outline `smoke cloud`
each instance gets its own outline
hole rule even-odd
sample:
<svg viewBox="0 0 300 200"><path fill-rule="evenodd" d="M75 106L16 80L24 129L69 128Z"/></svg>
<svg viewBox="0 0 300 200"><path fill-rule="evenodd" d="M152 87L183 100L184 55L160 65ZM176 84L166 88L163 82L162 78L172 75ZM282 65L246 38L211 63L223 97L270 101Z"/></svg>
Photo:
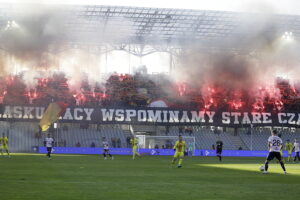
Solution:
<svg viewBox="0 0 300 200"><path fill-rule="evenodd" d="M280 77L293 79L294 82L300 80L297 75L299 72L299 58L298 54L299 44L295 41L285 41L281 38L285 31L280 29L273 15L267 14L242 14L240 25L234 28L235 35L215 42L214 44L216 48L222 47L223 50L210 53L204 53L202 44L184 46L186 50L182 52L178 58L178 62L173 75L174 80L181 82L185 82L194 87L199 87L204 97L212 96L207 90L208 86L218 88L231 99L236 98L236 93L242 91L246 91L247 95L252 96L256 96L255 92L262 87L275 89L276 78ZM280 94L275 90L272 95L277 98Z"/></svg>
<svg viewBox="0 0 300 200"><path fill-rule="evenodd" d="M37 79L42 77L46 78L51 76L58 71L64 72L69 80L71 90L80 91L81 82L88 80L91 85L104 80L100 77L103 72L103 63L100 51L92 52L91 48L96 47L78 47L78 44L70 45L69 41L84 41L91 44L97 44L103 41L110 41L115 44L127 37L131 35L133 30L127 28L131 23L124 19L120 19L116 21L108 21L97 18L86 18L82 16L78 16L76 12L70 14L69 8L62 5L54 5L32 4L20 5L14 4L7 25L0 30L0 48L4 51L0 56L0 69L1 75L16 74L22 73L23 78L28 86L32 89L37 83ZM86 28L83 24L88 24Z"/></svg>
<svg viewBox="0 0 300 200"><path fill-rule="evenodd" d="M110 41L115 44L127 37L132 36L135 30L128 29L132 23L125 19L102 21L97 18L77 18L73 16L66 16L67 12L63 6L22 5L14 7L12 17L7 21L7 26L0 30L0 47L5 51L0 56L0 71L1 75L11 74L25 70L23 77L30 88L36 84L36 78L50 76L56 71L62 71L67 75L72 90L80 91L80 83L88 78L91 84L101 80L102 69L100 53L91 54L88 49L78 50L64 49L70 39L76 39L84 40L93 44L103 41ZM286 30L282 30L273 15L274 9L267 6L258 6L261 10L260 14L241 14L233 30L235 34L221 40L211 41L218 51L206 53L202 50L209 48L201 43L190 45L182 45L183 52L177 57L177 63L171 78L178 82L185 82L190 85L198 87L204 96L209 96L208 87L214 87L218 88L230 96L235 96L236 91L247 91L249 96L254 94L258 87L274 87L276 78L283 75L295 81L300 81L298 76L300 72L299 61L299 44L295 41L291 42L283 41L282 36ZM74 24L89 22L89 31L83 32L78 26L78 32L71 32L66 25L68 20ZM279 92L273 92L277 96ZM158 43L163 42L157 39Z"/></svg>
<svg viewBox="0 0 300 200"><path fill-rule="evenodd" d="M0 38L1 45L4 50L18 62L31 68L50 68L54 58L49 51L50 48L57 49L65 43L65 32L63 24L64 16L60 9L56 7L47 7L39 5L33 6L35 5L27 6L23 5L14 7L13 13L11 19L7 21L6 27L1 31Z"/></svg>

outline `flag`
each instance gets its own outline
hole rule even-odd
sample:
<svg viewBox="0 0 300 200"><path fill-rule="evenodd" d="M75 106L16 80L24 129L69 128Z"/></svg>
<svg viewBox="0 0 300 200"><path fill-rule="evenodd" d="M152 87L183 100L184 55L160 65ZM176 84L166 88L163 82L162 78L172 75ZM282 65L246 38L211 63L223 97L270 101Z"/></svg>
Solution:
<svg viewBox="0 0 300 200"><path fill-rule="evenodd" d="M57 102L55 103L50 103L42 117L42 118L39 123L39 125L42 131L47 131L53 122L54 122L62 115L65 110L67 106L68 105L61 102Z"/></svg>

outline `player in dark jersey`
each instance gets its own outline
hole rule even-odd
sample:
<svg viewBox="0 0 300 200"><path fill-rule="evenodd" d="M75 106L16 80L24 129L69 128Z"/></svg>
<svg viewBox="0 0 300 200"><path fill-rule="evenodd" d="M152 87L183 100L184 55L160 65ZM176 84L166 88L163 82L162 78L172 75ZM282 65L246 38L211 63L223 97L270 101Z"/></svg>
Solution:
<svg viewBox="0 0 300 200"><path fill-rule="evenodd" d="M220 140L216 142L216 156L219 157L219 161L221 162L222 160L222 156L223 142Z"/></svg>

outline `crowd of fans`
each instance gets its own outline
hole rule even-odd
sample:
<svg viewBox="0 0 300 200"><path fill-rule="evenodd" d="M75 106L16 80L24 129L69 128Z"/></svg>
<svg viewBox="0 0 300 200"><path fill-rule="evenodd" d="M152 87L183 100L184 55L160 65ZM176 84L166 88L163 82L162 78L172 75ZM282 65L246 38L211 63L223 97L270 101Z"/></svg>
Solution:
<svg viewBox="0 0 300 200"><path fill-rule="evenodd" d="M248 91L239 90L234 92L218 86L211 85L204 94L202 85L193 85L186 83L174 83L167 75L161 74L151 75L143 73L137 73L133 75L113 73L104 83L96 82L91 84L88 79L82 80L79 87L72 90L64 73L54 73L51 77L43 78L35 78L36 83L35 86L27 86L22 74L13 76L3 77L0 78L0 103L15 105L26 105L30 104L37 105L47 105L51 102L60 101L67 103L70 106L80 105L89 106L107 106L142 107L147 106L152 102L156 100L163 100L169 107L176 108L210 109L235 110L270 111L279 111L286 109L300 110L300 92L297 87L291 85L288 80L278 78L274 89L278 92L277 96L272 95L266 88L259 88L255 95Z"/></svg>
<svg viewBox="0 0 300 200"><path fill-rule="evenodd" d="M161 75L165 81L162 81L158 84L153 81L148 75L137 74L133 75L125 74L113 74L107 79L105 83L101 83L97 82L93 84L89 83L88 79L82 80L79 87L75 89L71 88L64 73L57 73L47 78L36 78L36 84L33 88L26 85L22 75L17 76L1 77L0 80L1 85L0 90L0 103L18 105L26 105L30 104L37 105L47 105L51 102L61 101L66 103L71 106L74 105L97 106L147 106L151 100L168 97L164 91L169 90L165 88L167 79L165 76ZM167 85L171 85L170 81Z"/></svg>

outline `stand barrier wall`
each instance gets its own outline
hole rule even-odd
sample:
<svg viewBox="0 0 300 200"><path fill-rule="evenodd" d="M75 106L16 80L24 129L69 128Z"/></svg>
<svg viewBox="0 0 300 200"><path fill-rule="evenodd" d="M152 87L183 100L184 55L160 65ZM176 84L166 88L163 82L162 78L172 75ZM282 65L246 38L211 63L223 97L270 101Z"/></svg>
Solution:
<svg viewBox="0 0 300 200"><path fill-rule="evenodd" d="M54 154L102 154L103 150L103 148L99 148L95 147L96 148L88 147L53 147L52 152ZM235 157L265 157L268 155L268 151L262 151L230 150L223 150L222 155L222 156ZM139 149L139 153L143 155L154 155L170 156L174 154L174 150L172 149ZM110 153L116 155L131 155L132 153L132 149L130 148L110 148ZM196 149L194 155L192 156L216 156L216 154L215 150ZM45 154L47 153L46 147L38 147L38 153ZM287 158L287 151L283 151L283 156ZM189 155L192 155L190 151ZM292 155L293 157L294 155L294 151Z"/></svg>

